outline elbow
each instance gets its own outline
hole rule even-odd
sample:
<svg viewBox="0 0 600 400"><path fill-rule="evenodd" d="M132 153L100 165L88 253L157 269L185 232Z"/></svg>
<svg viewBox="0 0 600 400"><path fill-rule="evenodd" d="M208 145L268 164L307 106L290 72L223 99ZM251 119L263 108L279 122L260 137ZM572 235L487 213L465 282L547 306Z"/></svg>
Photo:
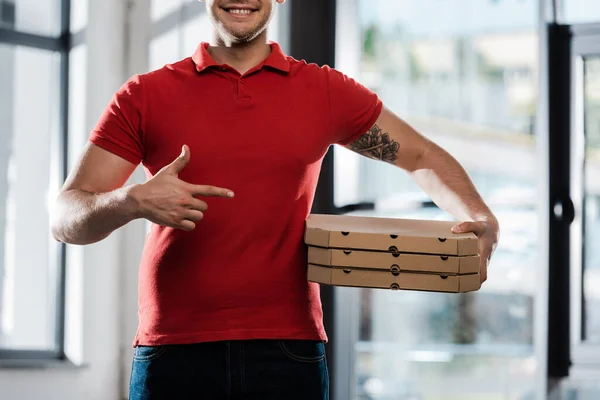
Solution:
<svg viewBox="0 0 600 400"><path fill-rule="evenodd" d="M60 243L75 245L84 245L93 243L83 238L80 231L75 228L75 222L72 216L72 212L70 213L65 205L65 199L63 198L64 194L61 194L56 200L55 204L50 216L50 232L54 240Z"/></svg>
<svg viewBox="0 0 600 400"><path fill-rule="evenodd" d="M424 147L418 150L416 156L415 154L415 159L414 163L413 172L424 168L427 163L427 157L429 153L430 155L430 150L429 146L424 146Z"/></svg>
<svg viewBox="0 0 600 400"><path fill-rule="evenodd" d="M55 225L51 225L51 232L52 236L57 242L71 245L82 246L89 245L97 242L100 240L91 240L90 238L86 238L80 235L70 235L66 233L66 229L62 226L57 224Z"/></svg>
<svg viewBox="0 0 600 400"><path fill-rule="evenodd" d="M63 223L63 219L61 215L60 208L60 194L59 197L55 200L54 207L51 208L50 213L50 231L53 238L55 240L58 242L64 242L63 227L62 229Z"/></svg>
<svg viewBox="0 0 600 400"><path fill-rule="evenodd" d="M65 223L62 218L58 215L54 215L51 222L50 227L51 234L54 240L60 243L71 244L78 244L71 240L67 234L66 235Z"/></svg>
<svg viewBox="0 0 600 400"><path fill-rule="evenodd" d="M64 239L61 233L59 228L54 222L50 227L51 234L53 239L58 242L64 242Z"/></svg>
<svg viewBox="0 0 600 400"><path fill-rule="evenodd" d="M414 175L420 174L419 171L427 170L431 168L430 163L431 156L432 152L431 144L427 142L427 144L414 150L412 155L410 164L408 164L406 169L409 174Z"/></svg>

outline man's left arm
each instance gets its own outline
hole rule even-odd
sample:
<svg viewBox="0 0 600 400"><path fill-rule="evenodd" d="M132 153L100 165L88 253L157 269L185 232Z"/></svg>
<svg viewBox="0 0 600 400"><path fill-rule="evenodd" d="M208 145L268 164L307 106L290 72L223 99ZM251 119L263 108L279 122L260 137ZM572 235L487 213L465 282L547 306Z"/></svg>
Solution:
<svg viewBox="0 0 600 400"><path fill-rule="evenodd" d="M369 131L344 147L366 157L387 162L405 170L431 199L442 209L449 213L461 222L452 229L454 233L474 232L478 237L480 245L481 267L481 278L483 283L487 278L487 265L497 245L499 234L499 225L497 219L481 197L465 170L453 156L417 131L389 110L384 107L379 117Z"/></svg>

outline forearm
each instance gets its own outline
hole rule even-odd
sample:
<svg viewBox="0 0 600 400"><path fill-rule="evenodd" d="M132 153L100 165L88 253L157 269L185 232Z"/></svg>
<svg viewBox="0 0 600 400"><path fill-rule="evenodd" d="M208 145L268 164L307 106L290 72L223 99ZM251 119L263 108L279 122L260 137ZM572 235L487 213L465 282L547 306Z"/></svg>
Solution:
<svg viewBox="0 0 600 400"><path fill-rule="evenodd" d="M414 180L431 198L439 207L452 215L457 219L463 221L484 221L497 222L495 217L480 195L463 167L448 152L431 142L419 159L415 169L411 173Z"/></svg>
<svg viewBox="0 0 600 400"><path fill-rule="evenodd" d="M67 190L59 196L52 224L52 231L56 240L70 244L85 245L98 242L104 239L117 229L137 218L137 209L134 201L129 194L131 187L125 187L110 192L97 194L79 190Z"/></svg>

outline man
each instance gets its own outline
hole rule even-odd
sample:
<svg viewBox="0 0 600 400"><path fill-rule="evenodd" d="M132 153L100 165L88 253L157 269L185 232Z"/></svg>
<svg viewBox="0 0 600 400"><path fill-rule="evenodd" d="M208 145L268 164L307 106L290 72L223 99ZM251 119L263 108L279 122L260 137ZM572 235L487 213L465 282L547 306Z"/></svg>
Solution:
<svg viewBox="0 0 600 400"><path fill-rule="evenodd" d="M439 206L461 221L454 232L474 232L480 239L482 280L486 279L487 264L498 242L498 223L459 164L449 154L418 133L382 105L374 93L335 70L299 62L284 55L278 46L266 42L266 30L275 6L285 0L206 0L206 7L215 29L211 44L201 44L192 56L156 71L133 77L117 92L100 119L81 158L60 193L53 231L58 241L82 245L97 242L134 219L143 218L152 222L139 272L139 321L130 388L130 399L328 399L328 376L323 344L327 339L323 326L318 286L306 280L306 250L303 244L304 224L311 208L321 162L330 144L341 144L367 157L381 159L407 171ZM138 164L142 163L149 179L143 184L122 187Z"/></svg>

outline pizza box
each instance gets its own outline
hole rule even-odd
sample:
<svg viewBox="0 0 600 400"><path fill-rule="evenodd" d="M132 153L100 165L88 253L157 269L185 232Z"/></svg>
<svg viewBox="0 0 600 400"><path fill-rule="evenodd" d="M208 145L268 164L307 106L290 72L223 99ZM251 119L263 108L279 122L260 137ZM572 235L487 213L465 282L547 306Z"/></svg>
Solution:
<svg viewBox="0 0 600 400"><path fill-rule="evenodd" d="M410 290L436 292L461 293L470 292L479 290L481 286L479 273L460 275L450 275L399 271L399 270L390 271L360 268L339 268L308 264L307 276L309 281L327 285L394 290Z"/></svg>
<svg viewBox="0 0 600 400"><path fill-rule="evenodd" d="M331 249L308 246L308 263L316 265L343 268L347 267L358 268L367 268L377 270L393 270L419 272L427 272L454 275L460 275L478 273L480 266L480 259L479 255L471 256L453 256L407 253L396 253L380 251L347 250Z"/></svg>
<svg viewBox="0 0 600 400"><path fill-rule="evenodd" d="M335 215L312 214L307 218L304 241L307 246L333 249L350 250L384 251L392 253L407 253L458 256L473 256L478 255L478 239L473 233L461 234L453 234L450 229L457 223L449 221L438 221Z"/></svg>

